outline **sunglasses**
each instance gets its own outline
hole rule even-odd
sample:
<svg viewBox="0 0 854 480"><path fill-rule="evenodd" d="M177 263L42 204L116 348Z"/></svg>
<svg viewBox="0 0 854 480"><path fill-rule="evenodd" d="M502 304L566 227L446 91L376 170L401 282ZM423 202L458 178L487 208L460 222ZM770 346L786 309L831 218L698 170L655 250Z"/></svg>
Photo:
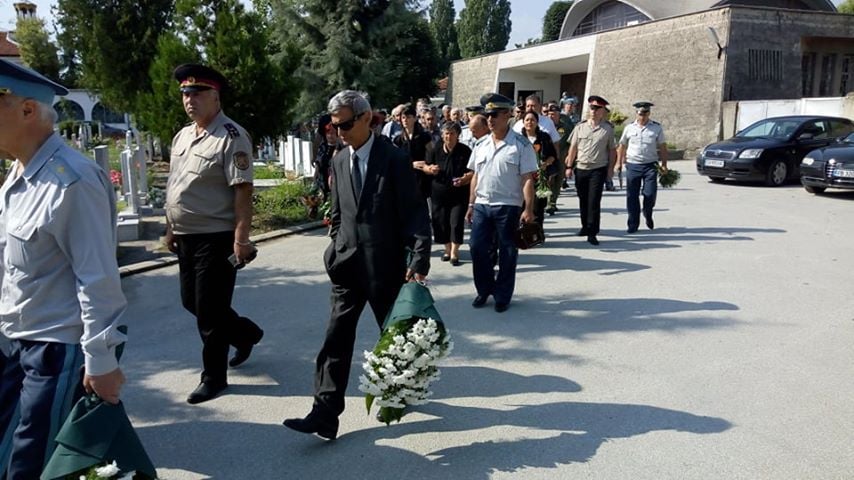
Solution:
<svg viewBox="0 0 854 480"><path fill-rule="evenodd" d="M500 115L504 113L504 111L494 111L492 112L484 113L484 115L488 118L496 118L500 116Z"/></svg>
<svg viewBox="0 0 854 480"><path fill-rule="evenodd" d="M605 108L604 106L590 104L588 105L590 109L595 111L598 110Z"/></svg>
<svg viewBox="0 0 854 480"><path fill-rule="evenodd" d="M360 118L364 113L363 112L344 122L338 123L330 123L331 127L343 131L347 131L351 130L354 126L356 120Z"/></svg>

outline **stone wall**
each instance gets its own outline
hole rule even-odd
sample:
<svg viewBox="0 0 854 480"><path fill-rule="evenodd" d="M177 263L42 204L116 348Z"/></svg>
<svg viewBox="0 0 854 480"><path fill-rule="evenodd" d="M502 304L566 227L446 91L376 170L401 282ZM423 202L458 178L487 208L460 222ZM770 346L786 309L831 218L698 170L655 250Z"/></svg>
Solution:
<svg viewBox="0 0 854 480"><path fill-rule="evenodd" d="M588 79L589 94L603 96L611 103L612 107L629 116L629 123L634 117L633 103L642 99L654 103L652 118L663 124L667 141L676 145L679 149L694 150L718 138L721 129L720 114L725 58L717 59L718 49L709 36L708 27L714 27L720 39L726 39L729 31L729 9L721 9L662 20L600 34L591 62L592 70Z"/></svg>
<svg viewBox="0 0 854 480"><path fill-rule="evenodd" d="M802 47L806 43L825 51L837 51L839 46L849 54L854 54L851 41L854 36L854 18L848 15L820 12L805 12L765 9L752 9L733 7L731 17L732 32L728 40L727 55L726 100L793 99L802 97ZM783 61L780 79L771 81L751 77L749 50L779 51ZM824 37L821 41L811 40L810 37Z"/></svg>
<svg viewBox="0 0 854 480"><path fill-rule="evenodd" d="M448 88L445 101L455 106L479 105L480 97L485 93L497 90L496 81L498 60L499 54L492 54L452 63Z"/></svg>

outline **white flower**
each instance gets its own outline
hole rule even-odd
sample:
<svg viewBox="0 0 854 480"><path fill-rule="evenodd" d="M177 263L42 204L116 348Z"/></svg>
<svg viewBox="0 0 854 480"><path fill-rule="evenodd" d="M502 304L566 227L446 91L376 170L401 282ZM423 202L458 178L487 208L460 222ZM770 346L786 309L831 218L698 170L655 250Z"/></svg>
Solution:
<svg viewBox="0 0 854 480"><path fill-rule="evenodd" d="M108 479L118 474L120 470L119 469L116 462L113 460L112 464L108 464L102 467L96 468L95 472L98 477Z"/></svg>

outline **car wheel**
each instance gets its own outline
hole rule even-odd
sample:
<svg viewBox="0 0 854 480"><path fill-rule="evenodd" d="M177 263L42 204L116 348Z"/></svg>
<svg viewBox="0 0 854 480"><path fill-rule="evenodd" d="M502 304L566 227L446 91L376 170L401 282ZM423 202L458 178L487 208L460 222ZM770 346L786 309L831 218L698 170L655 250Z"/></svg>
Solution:
<svg viewBox="0 0 854 480"><path fill-rule="evenodd" d="M809 186L804 186L805 190L809 193L814 194L819 194L823 193L826 189L825 187Z"/></svg>
<svg viewBox="0 0 854 480"><path fill-rule="evenodd" d="M769 186L779 186L785 183L788 177L788 168L785 162L781 160L776 160L771 165L767 173L765 183Z"/></svg>
<svg viewBox="0 0 854 480"><path fill-rule="evenodd" d="M725 177L709 177L712 183L722 183L725 181Z"/></svg>

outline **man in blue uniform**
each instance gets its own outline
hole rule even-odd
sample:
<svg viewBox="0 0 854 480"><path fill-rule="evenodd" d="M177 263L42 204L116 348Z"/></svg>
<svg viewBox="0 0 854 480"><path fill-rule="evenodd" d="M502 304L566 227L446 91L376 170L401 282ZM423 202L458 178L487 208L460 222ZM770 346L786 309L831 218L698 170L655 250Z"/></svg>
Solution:
<svg viewBox="0 0 854 480"><path fill-rule="evenodd" d="M465 219L471 224L470 243L474 281L477 294L471 305L476 308L482 308L491 294L495 301L494 310L500 313L508 309L514 291L518 252L514 241L515 233L521 222L533 222L534 188L532 175L538 168L535 151L531 143L523 136L510 129L511 110L514 106L513 100L498 94L486 94L481 99L491 134L478 142L472 153L468 166L474 173L470 186L469 204ZM494 272L495 237L497 237L498 273Z"/></svg>
<svg viewBox="0 0 854 480"><path fill-rule="evenodd" d="M51 105L55 94L66 95L67 89L30 70L0 59L0 149L16 158L0 191L0 247L2 251L2 291L0 295L0 341L2 345L0 391L0 465L9 480L35 480L55 448L54 437L81 392L80 366L85 365L81 387L111 403L118 403L120 389L125 380L115 355L115 347L126 339L117 329L127 303L121 289L116 257L116 211L113 188L106 174L96 163L67 146L53 128L57 116Z"/></svg>
<svg viewBox="0 0 854 480"><path fill-rule="evenodd" d="M637 231L640 223L641 205L639 198L641 191L644 197L642 210L648 229L654 229L653 211L656 201L658 172L656 167L659 160L663 169L667 169L667 151L663 129L659 123L650 119L650 108L654 104L643 101L634 103L637 115L636 120L625 128L619 142L618 153L619 165L625 165L627 174L627 208L628 212L627 233L633 233Z"/></svg>

